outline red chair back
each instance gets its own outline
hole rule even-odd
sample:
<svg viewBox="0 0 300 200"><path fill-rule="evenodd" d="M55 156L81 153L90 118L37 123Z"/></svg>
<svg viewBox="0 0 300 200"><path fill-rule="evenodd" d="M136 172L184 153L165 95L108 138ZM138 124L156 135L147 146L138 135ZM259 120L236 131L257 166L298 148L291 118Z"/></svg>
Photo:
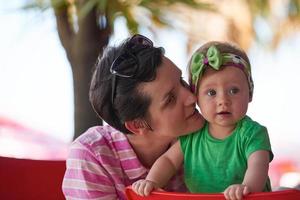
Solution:
<svg viewBox="0 0 300 200"><path fill-rule="evenodd" d="M20 159L4 157L0 157L0 199L11 200L9 199L18 200L20 199L25 200L33 200L37 199L50 200L61 200L65 199L61 189L62 182L65 170L65 161L63 160L57 161L51 160L40 160Z"/></svg>
<svg viewBox="0 0 300 200"><path fill-rule="evenodd" d="M147 197L142 197L138 195L129 187L127 187L125 192L128 200L225 200L224 195L222 194L195 194L183 193L167 192L163 192L157 191L153 192ZM282 190L284 191L267 192L263 192L250 194L244 197L243 200L300 200L300 191L298 190Z"/></svg>

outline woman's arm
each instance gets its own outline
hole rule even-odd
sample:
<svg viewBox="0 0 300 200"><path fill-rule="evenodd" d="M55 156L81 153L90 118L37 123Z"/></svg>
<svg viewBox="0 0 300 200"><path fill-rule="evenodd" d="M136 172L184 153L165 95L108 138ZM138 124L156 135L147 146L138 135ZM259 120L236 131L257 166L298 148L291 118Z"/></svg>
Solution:
<svg viewBox="0 0 300 200"><path fill-rule="evenodd" d="M146 196L149 195L152 190L156 188L160 188L165 186L170 179L177 171L181 166L183 161L183 156L180 145L179 141L177 141L169 150L156 160L156 161L151 168L145 180L140 180L136 182L132 185L133 190L138 194L142 196Z"/></svg>

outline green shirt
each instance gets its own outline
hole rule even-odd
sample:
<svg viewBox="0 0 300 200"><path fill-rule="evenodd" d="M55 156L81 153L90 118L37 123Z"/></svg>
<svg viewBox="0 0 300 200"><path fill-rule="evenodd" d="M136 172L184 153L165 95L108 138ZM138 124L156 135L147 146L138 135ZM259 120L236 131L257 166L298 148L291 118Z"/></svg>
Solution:
<svg viewBox="0 0 300 200"><path fill-rule="evenodd" d="M211 136L208 131L208 123L205 124L203 128L198 131L191 134L179 137L179 139L184 157L184 164L185 182L190 192L197 193L213 193L222 192L229 186L233 184L241 184L247 169L247 160L251 153L260 150L266 150L270 152L270 162L273 158L273 155L268 135L267 129L247 116L238 122L236 127L232 134L224 139L216 139ZM269 178L263 191L271 191Z"/></svg>

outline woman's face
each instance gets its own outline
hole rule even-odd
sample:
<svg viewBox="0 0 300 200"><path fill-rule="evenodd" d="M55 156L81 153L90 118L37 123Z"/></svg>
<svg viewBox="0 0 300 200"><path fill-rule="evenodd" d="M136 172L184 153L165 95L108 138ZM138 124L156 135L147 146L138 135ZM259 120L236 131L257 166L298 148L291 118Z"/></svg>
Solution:
<svg viewBox="0 0 300 200"><path fill-rule="evenodd" d="M151 97L151 103L149 107L149 117L146 122L153 128L152 134L163 136L172 136L176 137L182 135L188 134L201 128L203 123L203 118L195 108L196 98L190 91L186 83L182 79L182 74L180 69L166 57L163 57L162 64L158 69L156 79L151 82L142 84L140 89L145 93Z"/></svg>

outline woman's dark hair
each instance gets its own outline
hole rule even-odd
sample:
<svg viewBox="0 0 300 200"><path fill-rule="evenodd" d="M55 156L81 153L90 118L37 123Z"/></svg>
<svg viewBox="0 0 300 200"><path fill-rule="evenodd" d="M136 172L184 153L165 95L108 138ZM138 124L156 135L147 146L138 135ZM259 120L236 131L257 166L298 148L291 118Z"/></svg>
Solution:
<svg viewBox="0 0 300 200"><path fill-rule="evenodd" d="M128 39L118 46L112 47L106 47L103 52L102 57L99 57L95 66L95 70L92 77L89 94L90 101L97 115L110 125L124 133L131 133L124 125L125 121L137 119L144 119L147 115L148 109L151 102L151 98L140 91L138 87L141 83L153 81L156 77L156 72L162 61L163 53L162 48L159 48L140 45L135 45L128 48L129 39ZM138 62L138 66L133 77L122 77L111 73L110 69L113 62L121 55L128 51L136 57ZM112 102L112 88L113 78L115 78L115 88ZM129 64L133 62L128 62L128 68L133 67Z"/></svg>

